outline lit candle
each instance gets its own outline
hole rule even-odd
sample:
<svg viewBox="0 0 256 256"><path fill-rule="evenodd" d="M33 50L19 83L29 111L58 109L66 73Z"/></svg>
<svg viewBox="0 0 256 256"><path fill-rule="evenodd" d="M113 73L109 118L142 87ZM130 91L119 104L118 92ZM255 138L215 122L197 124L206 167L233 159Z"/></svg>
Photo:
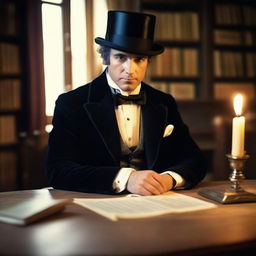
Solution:
<svg viewBox="0 0 256 256"><path fill-rule="evenodd" d="M232 131L232 150L231 152L232 156L239 157L245 156L244 155L244 146L245 126L245 117L241 115L242 113L243 102L243 98L241 94L237 94L234 98L234 109L237 116L233 118Z"/></svg>

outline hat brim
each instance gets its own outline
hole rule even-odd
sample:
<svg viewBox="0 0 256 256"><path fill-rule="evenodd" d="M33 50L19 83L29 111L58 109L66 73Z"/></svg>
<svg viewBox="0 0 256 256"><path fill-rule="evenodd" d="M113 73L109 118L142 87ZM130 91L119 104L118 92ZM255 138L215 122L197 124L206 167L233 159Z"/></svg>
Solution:
<svg viewBox="0 0 256 256"><path fill-rule="evenodd" d="M138 54L141 55L152 56L160 54L164 51L164 47L161 45L157 44L153 44L151 50L147 50L145 51L139 50L132 48L124 47L113 43L102 38L98 37L96 37L95 40L96 43L100 45L104 46L118 50L130 53Z"/></svg>

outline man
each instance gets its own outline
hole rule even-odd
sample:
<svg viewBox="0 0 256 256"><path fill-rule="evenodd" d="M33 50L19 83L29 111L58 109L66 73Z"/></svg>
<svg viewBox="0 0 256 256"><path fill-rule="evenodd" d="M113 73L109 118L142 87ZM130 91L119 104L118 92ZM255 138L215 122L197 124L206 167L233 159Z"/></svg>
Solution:
<svg viewBox="0 0 256 256"><path fill-rule="evenodd" d="M143 195L158 195L175 188L190 188L197 184L205 176L204 162L201 152L190 136L187 128L179 115L175 101L172 96L156 90L142 82L146 72L150 57L162 53L164 49L161 45L153 43L155 16L141 13L118 11L109 11L106 38L95 38L96 43L101 45L100 51L107 68L101 75L90 83L77 89L59 96L56 104L53 122L53 128L49 138L49 149L47 167L47 172L49 183L53 188L99 193L135 193Z"/></svg>

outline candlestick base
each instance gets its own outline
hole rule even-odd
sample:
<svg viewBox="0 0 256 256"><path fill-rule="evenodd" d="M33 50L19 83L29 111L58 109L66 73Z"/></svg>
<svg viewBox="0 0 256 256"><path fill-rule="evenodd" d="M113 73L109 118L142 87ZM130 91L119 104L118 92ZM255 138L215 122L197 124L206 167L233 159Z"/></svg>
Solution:
<svg viewBox="0 0 256 256"><path fill-rule="evenodd" d="M247 202L255 202L256 200L256 194L251 193L243 190L241 190L237 192L232 189L224 188L220 188L217 187L213 188L206 188L199 190L198 194L207 198L218 202L224 204L240 203Z"/></svg>
<svg viewBox="0 0 256 256"><path fill-rule="evenodd" d="M249 157L249 155L245 155L241 157L238 157L228 154L226 155L230 163L230 166L233 171L232 172L229 177L229 179L231 182L231 187L229 188L222 188L218 187L214 188L206 188L199 190L199 194L205 197L223 204L236 203L248 202L252 202L256 201L256 194L250 193L242 189L241 184L242 180L246 179L245 178L243 171L245 167L245 163L246 161Z"/></svg>

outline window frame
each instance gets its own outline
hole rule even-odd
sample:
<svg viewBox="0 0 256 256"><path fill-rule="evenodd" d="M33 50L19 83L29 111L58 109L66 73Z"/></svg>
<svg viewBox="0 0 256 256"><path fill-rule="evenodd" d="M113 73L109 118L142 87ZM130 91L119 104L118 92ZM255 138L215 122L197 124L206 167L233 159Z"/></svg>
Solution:
<svg viewBox="0 0 256 256"><path fill-rule="evenodd" d="M62 17L62 26L63 32L62 36L63 42L63 50L64 50L63 54L64 60L63 58L64 72L64 77L63 92L66 92L72 89L72 66L71 45L71 40L70 36L71 34L70 29L71 31L70 16L70 0L62 0L62 3L54 3L50 1L45 0L41 0L41 10L43 4L47 4L54 5L61 7ZM53 116L51 115L47 115L45 112L46 118L46 125L51 125Z"/></svg>

